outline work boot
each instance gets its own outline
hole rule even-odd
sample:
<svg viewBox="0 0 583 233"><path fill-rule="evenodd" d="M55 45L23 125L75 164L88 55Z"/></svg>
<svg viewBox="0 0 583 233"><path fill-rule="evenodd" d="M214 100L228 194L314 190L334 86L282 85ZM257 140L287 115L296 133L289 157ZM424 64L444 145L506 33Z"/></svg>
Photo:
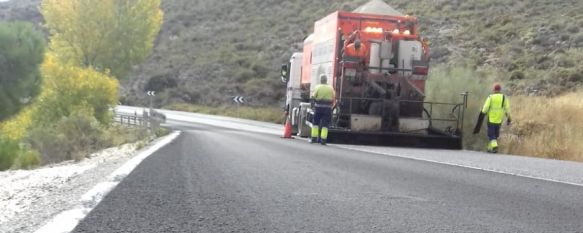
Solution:
<svg viewBox="0 0 583 233"><path fill-rule="evenodd" d="M314 144L312 143L317 143L318 139L314 137L313 136L310 140L310 143Z"/></svg>
<svg viewBox="0 0 583 233"><path fill-rule="evenodd" d="M486 151L489 153L495 154L498 153L498 149L496 146L495 148L489 149Z"/></svg>
<svg viewBox="0 0 583 233"><path fill-rule="evenodd" d="M326 145L327 144L327 140L325 139L321 139L320 143L322 144L320 145Z"/></svg>

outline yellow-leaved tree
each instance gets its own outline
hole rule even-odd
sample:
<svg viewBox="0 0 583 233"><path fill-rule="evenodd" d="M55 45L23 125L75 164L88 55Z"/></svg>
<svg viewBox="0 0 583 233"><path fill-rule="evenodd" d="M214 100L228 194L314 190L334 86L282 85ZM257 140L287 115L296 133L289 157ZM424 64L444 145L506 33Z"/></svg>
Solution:
<svg viewBox="0 0 583 233"><path fill-rule="evenodd" d="M41 67L41 72L43 76L43 81L40 94L34 103L14 117L5 122L0 125L0 132L10 139L18 141L23 139L26 135L27 131L30 127L50 127L64 117L68 117L75 113L80 113L94 118L103 125L107 125L111 120L110 108L117 104L118 92L118 83L117 79L89 68L84 68L61 63L56 58L54 54L48 53Z"/></svg>
<svg viewBox="0 0 583 233"><path fill-rule="evenodd" d="M49 47L61 61L85 67L91 67L101 72L109 71L112 75L119 79L125 78L133 66L140 63L148 56L152 49L154 41L160 30L162 24L163 14L160 8L160 0L42 0L41 11L51 35Z"/></svg>
<svg viewBox="0 0 583 233"><path fill-rule="evenodd" d="M143 61L151 52L155 38L160 30L163 15L160 9L160 0L43 0L41 10L50 33L49 54L47 54L41 68L42 83L39 96L17 115L5 122L0 122L0 132L7 140L0 140L2 146L17 145L12 152L0 151L0 169L9 168L15 159L20 167L29 167L44 163L50 163L73 159L79 160L91 152L111 145L112 139L107 131L110 125L112 109L117 103L119 79L125 78L133 66ZM19 142L25 142L30 148L18 149ZM9 159L2 159L4 154L10 154Z"/></svg>
<svg viewBox="0 0 583 233"><path fill-rule="evenodd" d="M67 117L74 113L83 113L87 115L91 115L101 123L107 125L111 120L110 108L117 104L118 94L118 83L117 79L89 68L85 68L64 64L58 61L55 56L49 53L46 58L41 68L41 71L44 79L42 87L42 91L36 103L36 112L33 116L33 123L41 123L45 122L49 124L56 122L62 117Z"/></svg>

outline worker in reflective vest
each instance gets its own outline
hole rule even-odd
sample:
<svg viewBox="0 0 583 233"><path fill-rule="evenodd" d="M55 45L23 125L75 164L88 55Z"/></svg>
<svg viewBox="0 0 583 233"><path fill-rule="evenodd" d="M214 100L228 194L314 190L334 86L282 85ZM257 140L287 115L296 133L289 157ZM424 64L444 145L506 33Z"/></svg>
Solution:
<svg viewBox="0 0 583 233"><path fill-rule="evenodd" d="M358 57L364 59L366 59L368 56L368 51L365 45L358 39L357 39L352 43L348 44L345 49L345 56L354 57Z"/></svg>
<svg viewBox="0 0 583 233"><path fill-rule="evenodd" d="M345 36L344 47L344 57L349 57L365 59L365 61L368 57L368 50L364 44L362 42L359 37L359 31L355 31L350 34L351 35Z"/></svg>
<svg viewBox="0 0 583 233"><path fill-rule="evenodd" d="M487 116L488 122L487 126L488 130L488 137L489 141L487 149L491 153L498 153L498 140L500 133L500 129L503 122L505 115L507 119L507 125L511 125L510 106L510 102L506 96L501 93L501 84L495 84L493 88L495 92L489 96L486 100L481 112L479 116L478 123L475 128L474 133L475 134L479 133L479 129L484 118Z"/></svg>
<svg viewBox="0 0 583 233"><path fill-rule="evenodd" d="M311 136L310 143L315 143L319 142L323 145L326 145L328 136L328 129L331 119L332 113L332 109L334 105L335 94L334 90L332 86L327 84L327 78L324 74L320 78L320 84L316 86L311 99L313 104L313 108L315 111L312 123Z"/></svg>

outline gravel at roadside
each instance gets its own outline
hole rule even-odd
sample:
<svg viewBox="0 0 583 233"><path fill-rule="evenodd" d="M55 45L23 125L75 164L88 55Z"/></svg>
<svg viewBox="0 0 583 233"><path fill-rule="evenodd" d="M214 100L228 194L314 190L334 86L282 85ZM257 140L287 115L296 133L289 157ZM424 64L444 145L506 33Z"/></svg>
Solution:
<svg viewBox="0 0 583 233"><path fill-rule="evenodd" d="M19 233L34 232L55 215L76 205L81 197L85 193L130 159L136 154L136 144L128 144L116 148L112 148L93 154L88 158L78 163L66 162L33 170L21 170L0 172L0 225L0 233Z"/></svg>

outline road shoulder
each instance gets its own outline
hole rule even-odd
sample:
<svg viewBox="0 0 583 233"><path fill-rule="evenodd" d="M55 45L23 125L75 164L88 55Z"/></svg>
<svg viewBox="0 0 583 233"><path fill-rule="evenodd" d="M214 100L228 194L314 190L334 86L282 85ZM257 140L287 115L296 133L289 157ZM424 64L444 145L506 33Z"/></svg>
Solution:
<svg viewBox="0 0 583 233"><path fill-rule="evenodd" d="M93 154L88 158L78 163L66 162L33 170L21 170L0 172L0 180L2 184L0 188L0 206L3 210L0 216L0 232L34 232L49 222L60 213L73 209L79 206L96 205L96 203L82 203L84 202L98 201L90 195L101 195L106 193L95 191L114 188L104 186L103 182L108 182L112 185L129 173L127 169L129 162L133 161L147 153L151 153L152 148L159 147L174 135L170 135L153 141L148 147L137 150L137 143L124 145L119 147L107 149ZM112 172L117 172L117 176L111 176ZM125 166L125 170L119 170ZM97 184L101 188L95 188ZM48 232L58 232L56 231L44 231Z"/></svg>
<svg viewBox="0 0 583 233"><path fill-rule="evenodd" d="M376 147L370 146L336 145L337 147L345 149L382 155L416 160L441 164L504 174L536 179L578 186L583 186L583 163L568 161L554 160L530 157L498 154L489 154L480 152L459 150L437 150L406 148Z"/></svg>

